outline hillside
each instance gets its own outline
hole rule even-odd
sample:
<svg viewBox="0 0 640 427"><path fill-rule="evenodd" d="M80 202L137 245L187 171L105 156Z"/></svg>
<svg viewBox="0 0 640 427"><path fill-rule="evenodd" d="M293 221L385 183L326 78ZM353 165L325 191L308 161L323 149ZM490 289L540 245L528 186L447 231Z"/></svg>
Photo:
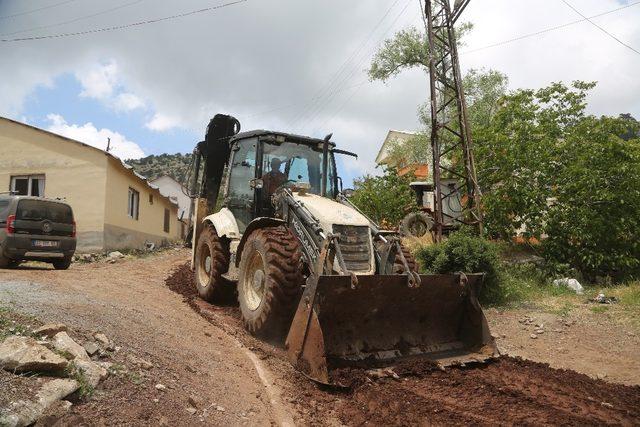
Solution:
<svg viewBox="0 0 640 427"><path fill-rule="evenodd" d="M191 153L185 154L177 153L173 154L150 155L139 159L128 160L127 163L133 167L136 172L146 177L147 179L152 180L161 176L166 175L171 176L179 182L183 183L188 172L192 157Z"/></svg>

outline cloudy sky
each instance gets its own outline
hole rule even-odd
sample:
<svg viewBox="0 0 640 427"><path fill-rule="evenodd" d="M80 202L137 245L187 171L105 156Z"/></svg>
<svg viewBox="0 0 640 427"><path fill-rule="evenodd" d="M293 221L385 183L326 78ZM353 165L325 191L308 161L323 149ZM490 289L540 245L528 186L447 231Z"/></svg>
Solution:
<svg viewBox="0 0 640 427"><path fill-rule="evenodd" d="M388 129L412 130L417 128L416 107L428 98L428 79L422 70L406 71L386 84L368 81L365 70L381 41L408 25L423 28L418 0L250 0L211 10L233 0L30 0L0 0L0 114L103 148L110 137L115 154L125 159L160 153L190 152L195 142L202 139L208 119L217 112L231 113L242 122L243 129L270 128L322 137L332 131L336 142L343 148L360 153L359 161L345 160L341 166L346 180L374 170L373 160ZM461 19L476 25L461 51L462 68L493 68L508 74L511 88L544 86L553 81L594 80L599 83L590 100L591 113L614 115L627 111L640 119L640 56L584 20L561 0L473 0ZM640 52L640 1L627 0L567 0L585 16L602 15L592 20L622 41ZM133 26L129 24L200 10L210 10L160 22ZM79 33L85 34L18 41L13 39ZM92 31L119 26L127 27L110 31ZM534 36L507 42L537 32Z"/></svg>

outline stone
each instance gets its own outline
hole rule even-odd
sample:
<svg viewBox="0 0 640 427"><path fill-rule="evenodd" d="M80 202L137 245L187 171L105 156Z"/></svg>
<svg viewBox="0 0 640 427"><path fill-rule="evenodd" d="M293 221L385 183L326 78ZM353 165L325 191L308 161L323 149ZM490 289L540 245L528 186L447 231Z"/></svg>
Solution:
<svg viewBox="0 0 640 427"><path fill-rule="evenodd" d="M612 409L614 407L613 404L606 402L601 402L601 405L608 408Z"/></svg>
<svg viewBox="0 0 640 427"><path fill-rule="evenodd" d="M190 407L186 408L186 411L191 415L195 415L197 413L197 409L193 407Z"/></svg>
<svg viewBox="0 0 640 427"><path fill-rule="evenodd" d="M108 350L112 351L116 349L111 341L105 334L101 333L96 333L95 335L94 333L94 338L104 346Z"/></svg>
<svg viewBox="0 0 640 427"><path fill-rule="evenodd" d="M160 383L159 383L155 385L156 390L162 391L166 391L167 387L164 385Z"/></svg>
<svg viewBox="0 0 640 427"><path fill-rule="evenodd" d="M531 334L530 337L532 339L536 339L538 338L537 334Z"/></svg>
<svg viewBox="0 0 640 427"><path fill-rule="evenodd" d="M0 425L5 426L26 426L35 423L50 406L74 392L79 388L79 383L71 379L54 379L44 384L38 391L34 400L24 400L12 403L0 416Z"/></svg>
<svg viewBox="0 0 640 427"><path fill-rule="evenodd" d="M89 385L94 388L104 379L108 376L108 369L95 362L91 361L83 360L77 360L73 362L77 368L83 375Z"/></svg>
<svg viewBox="0 0 640 427"><path fill-rule="evenodd" d="M34 335L39 336L52 337L58 333L67 331L67 325L60 323L53 323L51 324L46 324L38 328L33 331Z"/></svg>
<svg viewBox="0 0 640 427"><path fill-rule="evenodd" d="M202 400L196 396L195 395L191 395L188 399L188 404L193 407L196 408L200 408L202 404Z"/></svg>
<svg viewBox="0 0 640 427"><path fill-rule="evenodd" d="M117 251L113 251L108 254L108 258L111 259L119 259L124 258L124 256L121 252Z"/></svg>
<svg viewBox="0 0 640 427"><path fill-rule="evenodd" d="M97 353L100 349L100 347L96 344L92 342L88 342L83 344L83 346L85 350L89 356L92 356Z"/></svg>
<svg viewBox="0 0 640 427"><path fill-rule="evenodd" d="M221 406L216 406L216 411L223 412L225 412L225 408Z"/></svg>
<svg viewBox="0 0 640 427"><path fill-rule="evenodd" d="M151 370L154 366L154 364L143 359L130 354L130 355L127 356L128 361L134 365L141 368L145 370Z"/></svg>
<svg viewBox="0 0 640 427"><path fill-rule="evenodd" d="M90 359L87 353L83 347L72 339L66 332L58 332L53 338L53 345L58 351L65 352L73 356L73 359L82 360L88 360Z"/></svg>
<svg viewBox="0 0 640 427"><path fill-rule="evenodd" d="M43 346L38 344L33 338L27 337L10 336L0 343L0 367L8 371L25 372L62 372L67 366L69 361Z"/></svg>
<svg viewBox="0 0 640 427"><path fill-rule="evenodd" d="M533 332L535 332L535 334L543 334L544 332L544 330L542 329L537 329Z"/></svg>
<svg viewBox="0 0 640 427"><path fill-rule="evenodd" d="M574 291L577 295L582 295L584 290L582 286L579 281L573 278L560 278L562 279L557 279L552 282L554 286L559 287L561 286L566 287Z"/></svg>

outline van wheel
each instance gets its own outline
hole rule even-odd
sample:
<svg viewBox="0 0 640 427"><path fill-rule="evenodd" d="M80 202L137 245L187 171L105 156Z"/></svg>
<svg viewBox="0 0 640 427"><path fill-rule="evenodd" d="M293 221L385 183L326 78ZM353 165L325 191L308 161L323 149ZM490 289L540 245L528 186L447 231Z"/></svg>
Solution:
<svg viewBox="0 0 640 427"><path fill-rule="evenodd" d="M238 298L243 322L246 329L254 335L280 340L287 332L294 314L304 281L302 263L302 254L298 241L290 231L283 227L270 227L255 231L248 238L243 249L239 267Z"/></svg>
<svg viewBox="0 0 640 427"><path fill-rule="evenodd" d="M67 270L70 266L72 262L72 258L70 257L66 257L61 260L55 261L52 263L53 265L56 270Z"/></svg>
<svg viewBox="0 0 640 427"><path fill-rule="evenodd" d="M229 286L222 275L228 271L230 262L230 256L229 245L224 242L220 239L212 225L207 224L201 233L197 238L195 262L195 278L197 290L201 298L210 302L224 302L229 292Z"/></svg>
<svg viewBox="0 0 640 427"><path fill-rule="evenodd" d="M428 214L421 211L410 213L404 217L400 225L400 233L405 236L416 237L422 237L431 231L433 225L433 218Z"/></svg>

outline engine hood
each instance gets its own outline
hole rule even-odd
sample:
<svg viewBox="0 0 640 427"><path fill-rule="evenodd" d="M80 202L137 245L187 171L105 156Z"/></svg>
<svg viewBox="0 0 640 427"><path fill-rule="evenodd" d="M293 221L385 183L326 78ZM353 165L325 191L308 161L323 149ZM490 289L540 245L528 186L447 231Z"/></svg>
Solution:
<svg viewBox="0 0 640 427"><path fill-rule="evenodd" d="M304 205L320 222L322 227L325 232L331 232L334 224L344 225L365 226L369 226L369 222L365 216L361 214L356 210L350 207L337 202L331 199L312 194L301 195L297 193L293 193L295 199Z"/></svg>

